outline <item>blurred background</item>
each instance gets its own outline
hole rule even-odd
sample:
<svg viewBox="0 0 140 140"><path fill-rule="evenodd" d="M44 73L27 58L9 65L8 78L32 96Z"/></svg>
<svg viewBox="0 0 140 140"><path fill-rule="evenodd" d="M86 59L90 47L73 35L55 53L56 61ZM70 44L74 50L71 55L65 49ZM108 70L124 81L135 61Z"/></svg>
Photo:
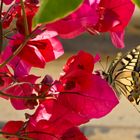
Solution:
<svg viewBox="0 0 140 140"><path fill-rule="evenodd" d="M117 52L121 51L125 53L125 52L130 50L140 44L140 11L137 7L131 21L129 25L126 30L125 37L125 41L126 47L123 49L116 49L112 44L109 35L107 34L100 35L94 36L87 34L85 34L74 39L70 40L61 40L63 44L65 50L65 54L63 56L56 60L47 64L45 70L38 69L34 69L31 71L37 75L42 75L43 76L49 74L53 75L54 79L58 79L59 75L62 70L62 68L65 63L67 58L76 53L80 50L84 50L93 54L100 53L100 54L102 58L102 63L104 67L106 66L107 56L109 56L110 60L115 56ZM121 139L126 140L140 140L140 113L136 111L136 110L123 95L118 106L109 114L105 117L100 119L95 119L86 124L82 126L81 125L81 129L85 134L89 140L117 140ZM27 112L31 113L33 112L28 110L22 111L17 111L13 109L13 108L8 101L0 99L0 129L6 121L11 120L19 120L24 119L24 113ZM98 63L95 67L95 69L99 69L102 70L101 66Z"/></svg>

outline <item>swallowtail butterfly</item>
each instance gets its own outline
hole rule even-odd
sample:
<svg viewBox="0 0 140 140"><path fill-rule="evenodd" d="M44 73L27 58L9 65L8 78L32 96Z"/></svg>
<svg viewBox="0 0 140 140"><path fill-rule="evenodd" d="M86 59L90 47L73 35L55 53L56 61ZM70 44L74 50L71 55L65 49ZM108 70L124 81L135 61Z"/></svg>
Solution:
<svg viewBox="0 0 140 140"><path fill-rule="evenodd" d="M124 55L123 56L120 52L117 56L112 62L107 71L107 73L103 73L103 74L105 78L113 88L117 94L121 94L125 95L128 100L133 103L133 104L140 113L140 110L137 105L139 105L140 103L140 45L139 45L131 51Z"/></svg>

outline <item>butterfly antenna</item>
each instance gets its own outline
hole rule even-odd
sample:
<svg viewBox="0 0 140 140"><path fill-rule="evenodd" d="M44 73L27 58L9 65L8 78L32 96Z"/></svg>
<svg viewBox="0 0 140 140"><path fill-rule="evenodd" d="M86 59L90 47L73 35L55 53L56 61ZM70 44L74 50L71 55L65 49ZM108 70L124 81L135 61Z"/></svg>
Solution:
<svg viewBox="0 0 140 140"><path fill-rule="evenodd" d="M99 63L103 71L105 70L105 69L102 63L101 64L101 60L100 59Z"/></svg>
<svg viewBox="0 0 140 140"><path fill-rule="evenodd" d="M109 58L111 57L107 56L106 59L105 71L107 71L109 64Z"/></svg>
<svg viewBox="0 0 140 140"><path fill-rule="evenodd" d="M140 111L133 103L133 105L138 112L139 114L140 112Z"/></svg>

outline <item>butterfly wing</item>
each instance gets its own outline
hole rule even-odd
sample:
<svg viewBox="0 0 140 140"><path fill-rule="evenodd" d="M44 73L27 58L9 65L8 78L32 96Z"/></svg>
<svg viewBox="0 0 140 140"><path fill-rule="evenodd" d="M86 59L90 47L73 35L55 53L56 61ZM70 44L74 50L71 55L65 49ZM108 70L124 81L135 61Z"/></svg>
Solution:
<svg viewBox="0 0 140 140"><path fill-rule="evenodd" d="M111 63L113 64L109 67L108 74L109 74L111 78L110 82L116 92L116 93L125 95L127 99L135 105L138 105L140 101L140 66L140 46L138 46L131 51L126 54L126 55L118 57L119 58L115 57L117 58Z"/></svg>

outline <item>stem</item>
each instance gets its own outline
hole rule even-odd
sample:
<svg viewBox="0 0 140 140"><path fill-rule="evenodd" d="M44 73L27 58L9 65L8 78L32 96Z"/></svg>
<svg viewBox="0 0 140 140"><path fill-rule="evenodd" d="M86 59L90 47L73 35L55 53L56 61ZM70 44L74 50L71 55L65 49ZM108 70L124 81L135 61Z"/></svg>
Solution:
<svg viewBox="0 0 140 140"><path fill-rule="evenodd" d="M22 133L26 128L29 121L25 121L23 124L16 133L17 135L21 135L21 131ZM24 135L23 134L23 136L24 136Z"/></svg>
<svg viewBox="0 0 140 140"><path fill-rule="evenodd" d="M68 94L77 95L85 97L92 99L97 99L98 101L98 98L96 97L91 96L77 92L70 92L66 91L68 92L63 91L65 92L60 92L60 94L64 95Z"/></svg>
<svg viewBox="0 0 140 140"><path fill-rule="evenodd" d="M3 37L7 36L9 34L16 31L16 28L13 29L8 31L3 34Z"/></svg>
<svg viewBox="0 0 140 140"><path fill-rule="evenodd" d="M36 133L34 134L40 134L49 135L55 138L60 139L58 137L51 133L44 132L40 131L31 131L27 132L24 132L23 135L32 134Z"/></svg>
<svg viewBox="0 0 140 140"><path fill-rule="evenodd" d="M44 24L43 26L37 27L32 33L27 36L26 37L24 41L15 51L16 52L12 52L14 53L10 56L4 61L0 64L0 68L4 67L4 66L14 58L23 48L30 39L31 38L33 37L34 38L38 35L33 33L35 33L37 29L40 29L44 27Z"/></svg>
<svg viewBox="0 0 140 140"><path fill-rule="evenodd" d="M53 95L43 96L32 96L34 97L30 96L17 96L4 93L1 91L0 90L0 95L12 98L19 99L27 99L25 100L30 99L55 99L55 98L51 96Z"/></svg>
<svg viewBox="0 0 140 140"><path fill-rule="evenodd" d="M25 10L25 8L23 0L20 0L22 11L24 22L25 35L28 36L29 34L29 30L28 25L27 16Z"/></svg>
<svg viewBox="0 0 140 140"><path fill-rule="evenodd" d="M4 67L8 62L9 62L21 51L28 41L29 41L30 37L28 36L21 45L17 48L15 52L13 52L13 54L8 58L0 64L0 68Z"/></svg>
<svg viewBox="0 0 140 140"><path fill-rule="evenodd" d="M33 84L29 82L20 82L18 83L12 84L7 87L6 87L0 90L2 91L2 92L11 88L15 86L19 86L25 84L27 84L33 88L34 88L34 84ZM12 78L15 83L16 81L16 80Z"/></svg>
<svg viewBox="0 0 140 140"><path fill-rule="evenodd" d="M27 36L26 37L22 44L14 51L16 52L12 52L14 53L10 56L4 61L0 64L0 68L4 67L8 62L9 62L20 52L30 39L31 38L36 36L38 35L33 33L37 31L35 30L39 29L37 27L32 33ZM42 26L41 25L41 27L42 27Z"/></svg>
<svg viewBox="0 0 140 140"><path fill-rule="evenodd" d="M11 137L16 137L27 140L34 140L34 139L24 136L19 136L19 135L6 132L0 132L0 134L5 135Z"/></svg>
<svg viewBox="0 0 140 140"><path fill-rule="evenodd" d="M2 52L3 46L3 33L2 20L2 14L3 4L3 0L1 0L0 11L0 54Z"/></svg>
<svg viewBox="0 0 140 140"><path fill-rule="evenodd" d="M34 134L40 134L49 135L57 139L60 139L54 135L50 133L38 131L31 131L29 132L25 132L22 134L23 136L18 135L18 134L15 133L15 134L10 133L6 132L0 132L0 134L5 135L11 137L16 137L21 138L27 140L35 140L35 139L27 137L28 136L25 136L23 135Z"/></svg>

